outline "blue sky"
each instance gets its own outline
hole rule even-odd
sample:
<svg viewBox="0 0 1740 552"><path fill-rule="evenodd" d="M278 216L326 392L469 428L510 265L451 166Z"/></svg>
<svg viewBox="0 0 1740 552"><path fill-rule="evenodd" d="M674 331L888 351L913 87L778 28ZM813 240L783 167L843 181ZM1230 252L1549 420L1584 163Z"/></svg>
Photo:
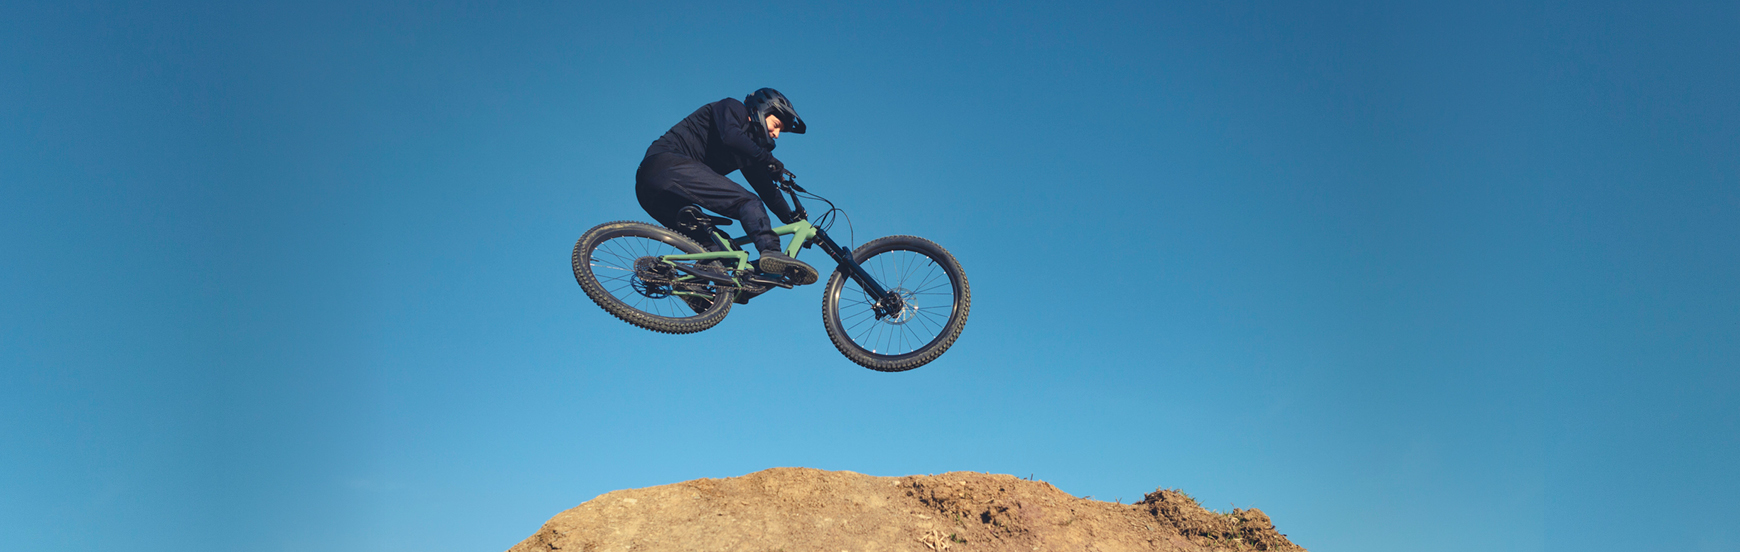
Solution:
<svg viewBox="0 0 1740 552"><path fill-rule="evenodd" d="M1739 550L1740 324L1740 11L1733 3L1362 3L758 4L156 3L79 2L0 5L0 381L0 536L19 551L81 546L141 550L486 550L508 548L554 514L607 491L796 465L888 476L961 470L1034 475L1076 495L1129 502L1158 487L1182 488L1212 508L1261 507L1298 543L1315 550ZM573 240L598 222L646 218L633 199L632 174L646 145L696 106L767 85L787 93L812 129L783 139L778 154L808 187L849 209L857 238L917 234L947 246L967 268L975 304L962 340L936 363L898 375L860 369L832 350L818 319L819 286L765 295L704 334L665 337L619 323L585 299L567 267Z"/></svg>

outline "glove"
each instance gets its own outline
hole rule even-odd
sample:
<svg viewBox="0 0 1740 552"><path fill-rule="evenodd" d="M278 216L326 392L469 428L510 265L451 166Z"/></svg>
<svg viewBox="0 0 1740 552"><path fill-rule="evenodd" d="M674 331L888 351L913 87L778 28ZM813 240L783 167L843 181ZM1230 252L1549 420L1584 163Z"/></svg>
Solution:
<svg viewBox="0 0 1740 552"><path fill-rule="evenodd" d="M768 173L773 180L782 180L786 172L784 163L775 158L767 167Z"/></svg>

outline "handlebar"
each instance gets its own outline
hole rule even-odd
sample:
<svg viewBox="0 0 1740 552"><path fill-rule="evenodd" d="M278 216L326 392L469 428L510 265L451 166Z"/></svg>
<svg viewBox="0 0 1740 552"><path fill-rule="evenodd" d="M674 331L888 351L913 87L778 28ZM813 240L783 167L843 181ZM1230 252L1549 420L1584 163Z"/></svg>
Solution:
<svg viewBox="0 0 1740 552"><path fill-rule="evenodd" d="M774 181L780 185L782 190L789 192L794 189L798 192L803 193L807 193L807 191L795 182L795 174L788 170L774 176Z"/></svg>

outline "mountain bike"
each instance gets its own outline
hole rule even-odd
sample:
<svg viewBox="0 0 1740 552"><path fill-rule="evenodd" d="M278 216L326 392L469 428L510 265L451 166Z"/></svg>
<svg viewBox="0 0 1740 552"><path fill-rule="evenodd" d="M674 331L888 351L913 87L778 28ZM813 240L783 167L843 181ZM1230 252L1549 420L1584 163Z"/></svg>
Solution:
<svg viewBox="0 0 1740 552"><path fill-rule="evenodd" d="M969 283L959 262L944 248L921 237L898 235L871 240L849 253L829 236L828 231L844 212L827 199L804 190L789 173L776 181L781 192L790 195L797 221L772 229L777 236L792 236L784 252L795 259L802 250L818 247L837 263L823 288L822 322L829 339L846 358L873 370L892 372L914 369L939 357L959 338L967 319L970 305ZM770 274L759 271L742 247L753 242L751 236L733 238L718 228L732 225L732 219L710 215L691 205L679 211L678 228L691 235L710 236L714 241L706 247L674 229L633 221L609 222L590 229L576 243L571 260L579 287L598 305L616 317L638 327L671 334L687 334L707 330L721 322L734 304L742 304L775 288L794 288L796 274ZM829 209L812 224L801 203L804 197L828 203Z"/></svg>

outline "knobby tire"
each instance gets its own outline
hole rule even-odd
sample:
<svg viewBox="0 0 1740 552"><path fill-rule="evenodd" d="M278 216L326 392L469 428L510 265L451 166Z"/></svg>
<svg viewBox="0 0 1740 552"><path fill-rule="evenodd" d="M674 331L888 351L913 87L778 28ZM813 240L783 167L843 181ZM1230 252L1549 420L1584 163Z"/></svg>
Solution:
<svg viewBox="0 0 1740 552"><path fill-rule="evenodd" d="M869 297L844 269L836 269L823 291L823 323L830 339L844 356L858 364L877 371L896 372L914 369L935 360L954 344L963 330L970 310L970 291L964 271L953 255L932 241L913 236L890 236L871 241L853 250L853 258L887 290L911 295L914 299L909 317L890 316L877 319L868 313ZM852 311L842 316L843 307Z"/></svg>
<svg viewBox="0 0 1740 552"><path fill-rule="evenodd" d="M589 298L612 315L635 326L663 333L686 334L706 330L720 323L729 312L734 294L731 289L717 290L710 308L695 314L678 295L656 298L636 292L635 281L646 284L629 270L624 274L624 259L633 255L650 256L684 253L703 253L704 249L685 236L666 228L632 221L619 221L599 225L586 232L576 243L572 258L573 271L577 281ZM610 273L601 280L599 270Z"/></svg>

